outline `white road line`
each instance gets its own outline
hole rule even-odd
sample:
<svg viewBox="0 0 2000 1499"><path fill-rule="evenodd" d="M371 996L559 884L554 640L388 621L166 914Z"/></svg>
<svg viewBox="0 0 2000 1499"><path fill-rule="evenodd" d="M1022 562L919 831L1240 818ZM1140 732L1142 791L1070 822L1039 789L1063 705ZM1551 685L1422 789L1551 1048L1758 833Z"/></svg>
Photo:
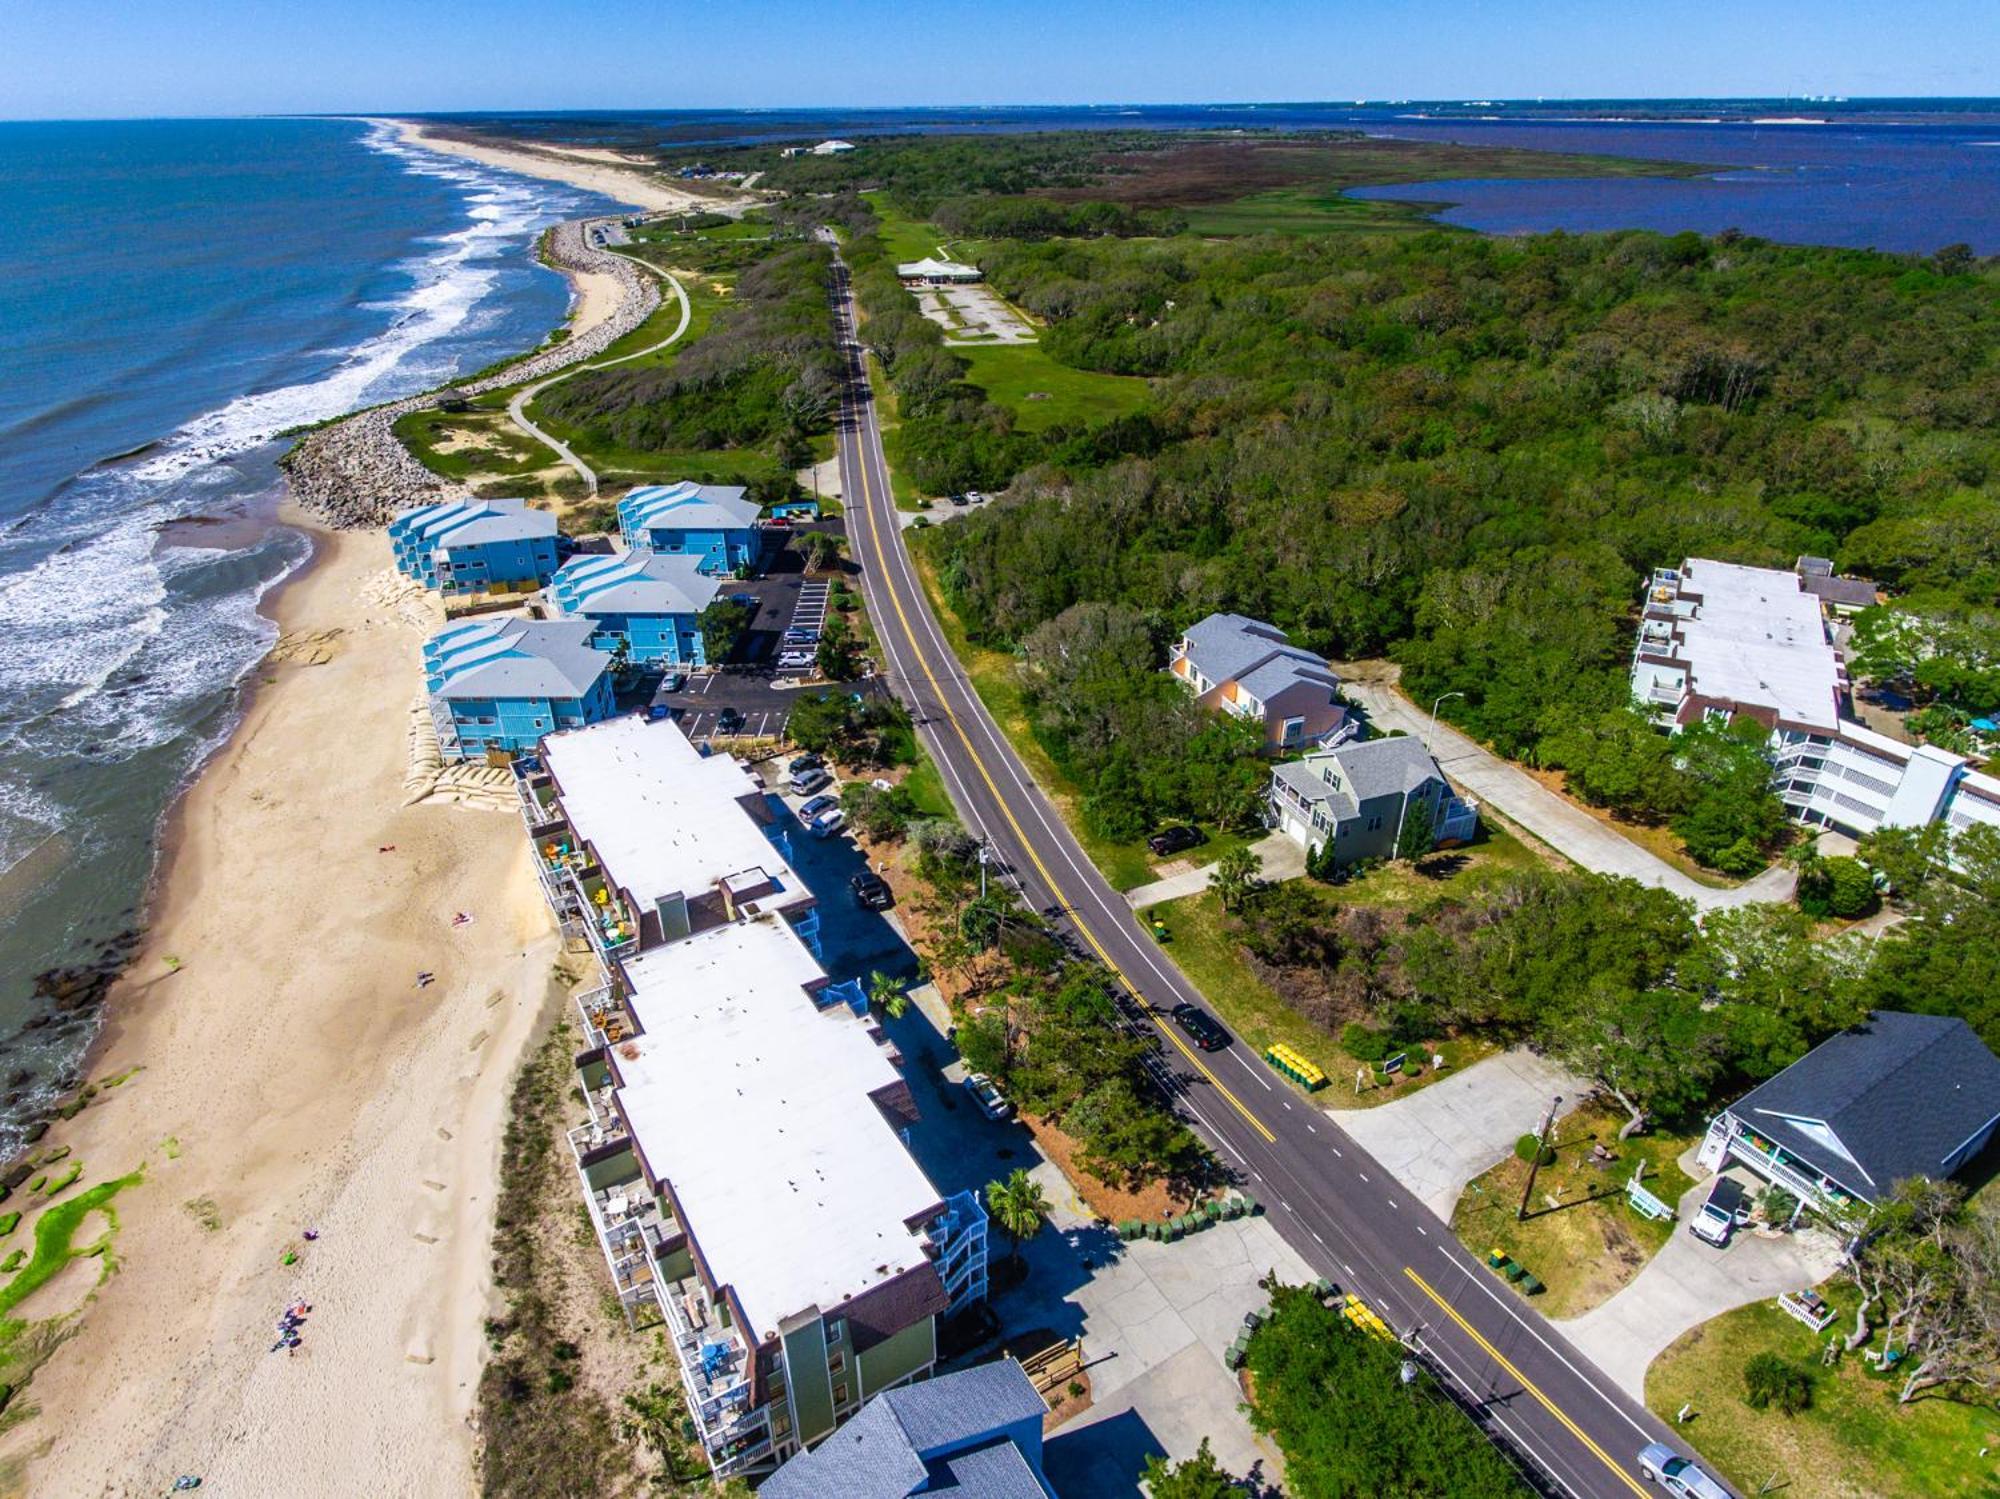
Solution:
<svg viewBox="0 0 2000 1499"><path fill-rule="evenodd" d="M1418 1227L1418 1232L1422 1235L1428 1237L1428 1230L1421 1223Z"/></svg>
<svg viewBox="0 0 2000 1499"><path fill-rule="evenodd" d="M1371 1179L1364 1173L1357 1173L1361 1181L1365 1183Z"/></svg>
<svg viewBox="0 0 2000 1499"><path fill-rule="evenodd" d="M1317 1134L1316 1126L1309 1124L1306 1127L1310 1133Z"/></svg>
<svg viewBox="0 0 2000 1499"><path fill-rule="evenodd" d="M1344 1153L1340 1151L1338 1147L1331 1147L1336 1156L1344 1159Z"/></svg>
<svg viewBox="0 0 2000 1499"><path fill-rule="evenodd" d="M1251 1064L1240 1052L1232 1051L1231 1055L1238 1063L1268 1091L1275 1091L1273 1085L1265 1075L1263 1071Z"/></svg>
<svg viewBox="0 0 2000 1499"><path fill-rule="evenodd" d="M1392 1199L1388 1200L1388 1206L1392 1209L1398 1208L1398 1204Z"/></svg>
<svg viewBox="0 0 2000 1499"><path fill-rule="evenodd" d="M1559 1349L1552 1344L1530 1323L1521 1317L1518 1311L1496 1295L1480 1278L1469 1273L1461 1261L1441 1244L1439 1251L1465 1279L1505 1312L1510 1321L1533 1337L1587 1387L1600 1396L1608 1406L1647 1441L1653 1441L1653 1435L1629 1415L1615 1397L1606 1393L1603 1387L1586 1375Z"/></svg>
<svg viewBox="0 0 2000 1499"><path fill-rule="evenodd" d="M1317 1230L1312 1229L1308 1225L1311 1235L1315 1241L1324 1246L1324 1241Z"/></svg>

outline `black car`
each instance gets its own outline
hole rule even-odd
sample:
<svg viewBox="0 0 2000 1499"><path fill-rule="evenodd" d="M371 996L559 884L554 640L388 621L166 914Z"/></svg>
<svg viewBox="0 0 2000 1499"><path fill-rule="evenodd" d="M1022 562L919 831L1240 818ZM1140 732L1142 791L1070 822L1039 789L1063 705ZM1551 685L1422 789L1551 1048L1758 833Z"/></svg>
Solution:
<svg viewBox="0 0 2000 1499"><path fill-rule="evenodd" d="M850 882L850 889L858 905L867 910L880 911L890 908L894 903L894 894L887 881L873 871L856 874Z"/></svg>
<svg viewBox="0 0 2000 1499"><path fill-rule="evenodd" d="M821 757L815 754L803 754L790 761L787 767L788 777L798 777L811 770L821 768L824 763Z"/></svg>
<svg viewBox="0 0 2000 1499"><path fill-rule="evenodd" d="M1147 845L1155 856L1163 858L1192 848L1206 841L1205 835L1192 826L1181 825L1167 828L1147 839Z"/></svg>
<svg viewBox="0 0 2000 1499"><path fill-rule="evenodd" d="M723 734L733 734L743 727L744 719L741 711L732 707L723 709L719 714L716 723L716 731Z"/></svg>
<svg viewBox="0 0 2000 1499"><path fill-rule="evenodd" d="M1174 1020L1200 1050L1213 1052L1228 1044L1230 1037L1224 1029L1203 1011L1190 1004L1183 1003L1175 1007L1171 1013Z"/></svg>

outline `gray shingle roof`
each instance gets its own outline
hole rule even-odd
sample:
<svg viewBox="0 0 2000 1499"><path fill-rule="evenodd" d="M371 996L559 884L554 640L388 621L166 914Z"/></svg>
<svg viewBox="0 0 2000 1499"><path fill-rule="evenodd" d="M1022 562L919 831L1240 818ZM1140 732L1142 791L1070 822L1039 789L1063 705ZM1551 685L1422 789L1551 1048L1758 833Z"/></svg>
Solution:
<svg viewBox="0 0 2000 1499"><path fill-rule="evenodd" d="M445 699L526 698L578 698L586 694L610 665L610 655L587 645L595 627L587 620L535 621L509 617L474 621L446 627L431 638L426 663L434 662L442 681L435 694Z"/></svg>
<svg viewBox="0 0 2000 1499"><path fill-rule="evenodd" d="M1188 657L1207 680L1218 684L1237 679L1275 659L1295 663L1298 669L1330 676L1323 661L1304 649L1290 645L1284 632L1271 624L1230 613L1215 613L1189 627L1185 633Z"/></svg>
<svg viewBox="0 0 2000 1499"><path fill-rule="evenodd" d="M1831 604L1849 607L1867 607L1876 603L1877 587L1872 581L1859 578L1823 576L1806 576L1800 581L1804 590Z"/></svg>
<svg viewBox="0 0 2000 1499"><path fill-rule="evenodd" d="M1041 1420L1047 1408L1018 1363L1010 1358L884 1392L820 1445L789 1460L759 1490L764 1499L817 1499L838 1494L843 1499L901 1499L915 1492L944 1492L970 1499L1047 1499L1030 1463L1013 1443L991 1435L1016 1422Z"/></svg>
<svg viewBox="0 0 2000 1499"><path fill-rule="evenodd" d="M646 527L701 528L749 527L762 512L758 503L747 499L745 486L705 485L685 481L671 485L640 486L624 496L619 505L621 513L631 516L635 524Z"/></svg>
<svg viewBox="0 0 2000 1499"><path fill-rule="evenodd" d="M1281 763L1274 769L1274 778L1294 790L1307 804L1326 803L1329 814L1336 822L1354 816L1357 810L1354 799L1345 788L1337 789L1328 784L1318 766L1325 763L1326 757L1316 755L1307 760Z"/></svg>
<svg viewBox="0 0 2000 1499"><path fill-rule="evenodd" d="M1358 801L1386 795L1406 794L1431 779L1443 777L1440 768L1418 737L1401 735L1347 744L1329 752L1343 772L1346 782Z"/></svg>
<svg viewBox="0 0 2000 1499"><path fill-rule="evenodd" d="M501 498L497 499L450 501L419 507L397 517L397 529L421 535L438 547L447 547L556 536L558 527L554 513L529 508L524 498Z"/></svg>
<svg viewBox="0 0 2000 1499"><path fill-rule="evenodd" d="M1871 1200L1885 1194L1897 1180L1917 1175L1947 1176L1946 1159L2000 1113L2000 1062L1963 1019L1877 1011L1864 1024L1833 1037L1737 1101L1730 1112L1786 1151ZM1843 1159L1838 1150L1790 1120L1822 1121L1853 1160Z"/></svg>
<svg viewBox="0 0 2000 1499"><path fill-rule="evenodd" d="M639 550L616 556L597 555L577 557L564 564L552 580L551 591L564 613L699 614L720 592L721 580L701 574L701 558L689 555L671 555Z"/></svg>

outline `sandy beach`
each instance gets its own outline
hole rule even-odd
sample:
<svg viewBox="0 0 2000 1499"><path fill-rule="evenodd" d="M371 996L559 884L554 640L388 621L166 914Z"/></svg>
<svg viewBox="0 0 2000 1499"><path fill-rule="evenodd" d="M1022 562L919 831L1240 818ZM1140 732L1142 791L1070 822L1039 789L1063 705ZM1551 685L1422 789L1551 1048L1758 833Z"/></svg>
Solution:
<svg viewBox="0 0 2000 1499"><path fill-rule="evenodd" d="M277 600L285 641L262 669L249 713L177 811L142 954L113 994L92 1077L140 1069L42 1142L72 1146L86 1184L142 1167L145 1179L116 1198L115 1271L91 1294L101 1261L78 1259L20 1310L40 1318L80 1305L75 1335L37 1374L27 1394L41 1413L0 1438L0 1470L10 1491L55 1495L160 1495L184 1472L218 1495L436 1495L473 1490L472 1415L482 1355L495 1182L509 1081L539 1022L551 1012L556 938L535 886L519 819L502 812L403 801L407 723L424 620L421 609L370 601L389 556L382 534L316 532L317 562ZM297 1354L269 1353L283 1308L301 1299L313 1305Z"/></svg>
<svg viewBox="0 0 2000 1499"><path fill-rule="evenodd" d="M388 120L407 144L475 161L495 168L569 184L647 210L677 212L693 210L728 211L755 201L746 194L702 194L669 185L665 180L626 164L616 153L563 147L472 142L416 121Z"/></svg>

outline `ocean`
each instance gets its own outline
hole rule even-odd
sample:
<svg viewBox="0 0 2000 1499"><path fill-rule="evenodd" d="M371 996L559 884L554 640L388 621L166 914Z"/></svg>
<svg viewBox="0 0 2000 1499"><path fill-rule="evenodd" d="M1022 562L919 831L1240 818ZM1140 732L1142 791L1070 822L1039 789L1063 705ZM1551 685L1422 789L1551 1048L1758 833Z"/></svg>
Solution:
<svg viewBox="0 0 2000 1499"><path fill-rule="evenodd" d="M545 225L615 206L586 193L402 147L386 128L347 120L0 123L0 369L0 704L0 1141L72 1071L95 1026L87 1005L69 1009L51 973L112 959L138 919L164 810L234 721L240 685L276 633L257 603L310 554L305 536L275 522L281 432L429 386L535 345L566 314L568 287L530 254Z"/></svg>

